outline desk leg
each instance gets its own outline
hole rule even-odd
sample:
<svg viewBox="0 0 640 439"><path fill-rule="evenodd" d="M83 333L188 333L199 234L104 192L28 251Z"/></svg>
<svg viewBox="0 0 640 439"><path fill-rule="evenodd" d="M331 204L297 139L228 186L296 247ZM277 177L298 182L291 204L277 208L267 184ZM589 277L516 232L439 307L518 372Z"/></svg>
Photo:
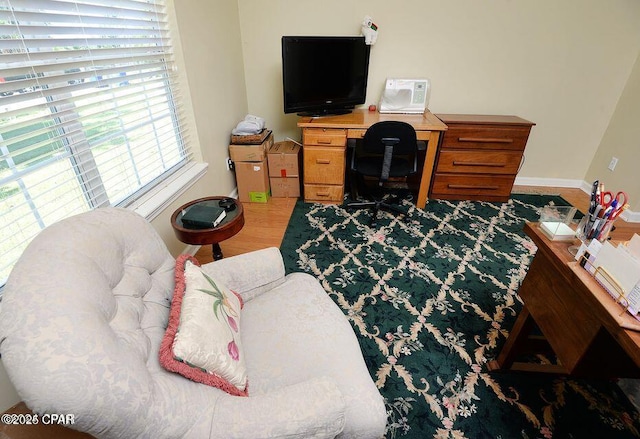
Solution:
<svg viewBox="0 0 640 439"><path fill-rule="evenodd" d="M426 204L428 194L435 164L436 156L439 145L440 131L431 131L428 142L422 173L416 206L420 208L424 208Z"/></svg>
<svg viewBox="0 0 640 439"><path fill-rule="evenodd" d="M513 328L508 337L497 359L489 362L487 366L490 371L502 369L509 369L511 368L520 349L525 343L534 325L534 321L525 305L517 318Z"/></svg>
<svg viewBox="0 0 640 439"><path fill-rule="evenodd" d="M524 306L516 321L512 330L508 338L497 359L487 362L487 369L490 371L510 371L533 372L563 374L568 373L562 365L515 362L517 355L521 353L535 344L535 340L530 339L530 335L535 323L526 306Z"/></svg>

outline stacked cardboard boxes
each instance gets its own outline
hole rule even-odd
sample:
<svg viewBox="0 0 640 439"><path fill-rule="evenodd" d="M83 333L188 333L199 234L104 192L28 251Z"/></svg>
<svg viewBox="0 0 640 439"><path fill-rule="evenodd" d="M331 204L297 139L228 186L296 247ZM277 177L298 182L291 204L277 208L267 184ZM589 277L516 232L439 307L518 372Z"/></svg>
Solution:
<svg viewBox="0 0 640 439"><path fill-rule="evenodd" d="M238 197L241 202L257 202L266 203L270 196L270 189L267 159L267 153L273 144L273 134L269 131L261 138L259 143L253 144L231 144L229 147L230 158L234 163L236 174L236 179L238 190Z"/></svg>
<svg viewBox="0 0 640 439"><path fill-rule="evenodd" d="M300 146L293 142L289 141L277 142L268 150L268 163L269 175L272 197L285 197L298 198L300 195L300 171L301 167L300 160Z"/></svg>

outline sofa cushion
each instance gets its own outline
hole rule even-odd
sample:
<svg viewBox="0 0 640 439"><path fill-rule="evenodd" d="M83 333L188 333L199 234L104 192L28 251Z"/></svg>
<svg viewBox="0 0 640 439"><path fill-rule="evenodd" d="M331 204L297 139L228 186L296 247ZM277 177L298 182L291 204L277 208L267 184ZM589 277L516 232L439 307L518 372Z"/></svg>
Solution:
<svg viewBox="0 0 640 439"><path fill-rule="evenodd" d="M176 285L172 302L169 323L160 350L160 362L166 369L180 374L192 380L219 388L233 395L248 396L246 364L240 334L240 314L243 303L241 298L217 280L203 272L196 259L188 255L181 255L176 262Z"/></svg>
<svg viewBox="0 0 640 439"><path fill-rule="evenodd" d="M305 382L318 377L327 377L334 381L341 392L345 403L345 426L338 438L379 438L384 436L386 421L386 411L383 399L370 376L362 355L357 338L348 320L315 278L306 273L293 273L286 276L284 284L247 302L243 312L243 339L251 385L252 398L270 394L288 385ZM337 355L326 355L330 351Z"/></svg>

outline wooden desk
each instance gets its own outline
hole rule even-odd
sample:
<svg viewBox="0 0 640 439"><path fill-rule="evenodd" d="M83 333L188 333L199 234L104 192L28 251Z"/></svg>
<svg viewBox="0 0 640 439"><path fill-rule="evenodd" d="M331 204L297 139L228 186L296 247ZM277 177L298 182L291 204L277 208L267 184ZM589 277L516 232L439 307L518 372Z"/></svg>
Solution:
<svg viewBox="0 0 640 439"><path fill-rule="evenodd" d="M568 242L549 241L539 230L536 223L527 223L524 228L527 235L531 237L539 249L518 292L523 301L524 305L504 346L497 359L488 363L488 370L510 370L560 373L591 377L613 378L624 377L640 377L640 323L632 317L581 267L573 259L567 250ZM558 358L558 364L542 364L518 362L518 354L537 352L548 346ZM544 337L532 335L531 331L536 325Z"/></svg>
<svg viewBox="0 0 640 439"><path fill-rule="evenodd" d="M441 133L448 127L434 115L428 111L423 114L382 114L359 109L345 115L318 117L301 117L297 124L303 131L303 176L305 201L343 202L346 164L346 149L347 139L357 139L362 138L367 129L376 122L392 120L407 122L415 128L418 139L428 142L416 204L420 209L425 207Z"/></svg>

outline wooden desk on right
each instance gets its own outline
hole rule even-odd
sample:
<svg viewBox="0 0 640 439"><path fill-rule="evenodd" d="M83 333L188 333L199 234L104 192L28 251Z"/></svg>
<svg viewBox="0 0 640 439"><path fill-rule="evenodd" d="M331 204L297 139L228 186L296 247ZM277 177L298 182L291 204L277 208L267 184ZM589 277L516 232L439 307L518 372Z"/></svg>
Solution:
<svg viewBox="0 0 640 439"><path fill-rule="evenodd" d="M488 363L488 370L512 370L536 372L549 372L601 378L640 377L640 323L627 313L573 258L567 250L568 242L551 241L544 236L535 223L527 223L524 228L526 234L532 238L538 250L518 293L525 304L506 342L497 359ZM518 356L523 353L538 352L540 347L549 347L557 357L559 364L544 364L520 362ZM531 334L536 325L545 339Z"/></svg>

